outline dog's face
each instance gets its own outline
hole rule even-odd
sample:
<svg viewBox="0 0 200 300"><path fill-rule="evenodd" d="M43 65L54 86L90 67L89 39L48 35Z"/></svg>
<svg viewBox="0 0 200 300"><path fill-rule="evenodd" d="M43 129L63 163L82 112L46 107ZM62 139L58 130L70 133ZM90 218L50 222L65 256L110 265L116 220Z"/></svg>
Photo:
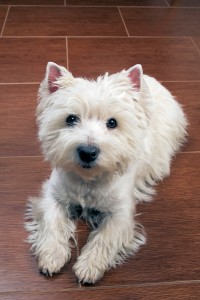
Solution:
<svg viewBox="0 0 200 300"><path fill-rule="evenodd" d="M77 174L83 178L87 179L91 179L102 176L106 173L123 173L139 154L148 123L148 116L144 99L147 91L142 91L142 71L141 67L137 65L129 70L112 75L106 74L95 81L91 81L80 78L75 78L64 68L50 62L47 66L46 76L40 87L39 94L40 101L38 106L37 113L39 128L39 135L45 156L54 166L61 167Z"/></svg>

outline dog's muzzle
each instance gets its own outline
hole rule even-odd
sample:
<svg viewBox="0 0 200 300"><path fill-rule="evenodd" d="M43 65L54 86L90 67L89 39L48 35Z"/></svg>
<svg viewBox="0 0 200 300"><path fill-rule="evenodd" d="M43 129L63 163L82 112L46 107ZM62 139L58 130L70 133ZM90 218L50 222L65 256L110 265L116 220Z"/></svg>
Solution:
<svg viewBox="0 0 200 300"><path fill-rule="evenodd" d="M77 148L77 150L78 156L80 160L81 164L81 166L86 168L90 168L94 166L95 161L97 158L100 152L99 148L97 146L93 145L82 145Z"/></svg>

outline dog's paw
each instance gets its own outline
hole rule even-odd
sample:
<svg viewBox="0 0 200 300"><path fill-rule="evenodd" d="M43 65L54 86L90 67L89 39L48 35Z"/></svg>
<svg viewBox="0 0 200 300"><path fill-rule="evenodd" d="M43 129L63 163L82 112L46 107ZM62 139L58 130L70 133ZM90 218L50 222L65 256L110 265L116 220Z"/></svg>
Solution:
<svg viewBox="0 0 200 300"><path fill-rule="evenodd" d="M39 269L40 273L47 277L52 277L54 274L59 273L63 266L70 260L71 256L71 254L69 253L62 253L58 251L58 252L53 253L51 254L49 253L45 255L44 254L39 257L38 261L39 265Z"/></svg>
<svg viewBox="0 0 200 300"><path fill-rule="evenodd" d="M73 267L73 269L77 278L79 282L84 284L88 283L93 284L103 277L103 275L105 270L103 270L94 263L88 262L90 261L80 256L78 259L78 260Z"/></svg>

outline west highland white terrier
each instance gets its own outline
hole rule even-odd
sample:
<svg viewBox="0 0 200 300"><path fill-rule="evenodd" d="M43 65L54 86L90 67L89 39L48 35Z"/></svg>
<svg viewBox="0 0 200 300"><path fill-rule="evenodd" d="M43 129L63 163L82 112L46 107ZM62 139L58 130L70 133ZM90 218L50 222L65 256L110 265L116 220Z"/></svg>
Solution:
<svg viewBox="0 0 200 300"><path fill-rule="evenodd" d="M136 205L138 201L149 201L154 193L155 184L169 174L171 159L185 139L187 121L181 108L169 91L153 78L143 74L141 65L136 65L127 70L111 75L107 73L103 76L98 77L96 81L79 78L74 78L72 74L62 66L49 62L47 66L45 78L42 82L39 91L39 102L37 110L37 120L39 128L39 137L45 157L51 163L52 171L50 178L44 183L40 197L30 199L26 227L30 234L28 240L32 245L32 250L37 257L40 270L44 275L49 276L60 271L63 266L71 259L71 244L75 239L75 217L81 217L90 222L93 228L87 243L83 248L73 268L79 282L88 283L94 283L102 277L105 271L124 261L128 255L135 253L145 241L144 228L133 219L136 214Z"/></svg>

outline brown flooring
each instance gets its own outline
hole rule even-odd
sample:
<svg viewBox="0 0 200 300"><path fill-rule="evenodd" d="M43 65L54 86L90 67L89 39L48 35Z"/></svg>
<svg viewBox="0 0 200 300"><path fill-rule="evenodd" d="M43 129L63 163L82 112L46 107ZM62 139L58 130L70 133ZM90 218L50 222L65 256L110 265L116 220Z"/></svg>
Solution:
<svg viewBox="0 0 200 300"><path fill-rule="evenodd" d="M91 299L136 300L200 299L200 192L199 188L200 168L200 14L200 0L194 0L56 0L0 0L0 167L0 299L31 299L68 299L79 300ZM94 77L106 71L115 72L141 62L146 73L154 76L170 89L184 108L190 124L188 131L188 142L173 162L171 176L158 186L155 201L150 204L143 204L138 207L138 212L142 213L138 218L146 228L149 242L134 256L130 258L124 265L106 273L103 279L94 286L79 286L72 271L72 267L81 248L86 241L89 230L83 222L79 224L77 232L78 245L73 249L72 260L58 275L48 280L38 273L36 261L29 251L29 247L24 241L27 235L23 228L23 218L27 196L38 194L42 182L50 172L50 166L43 161L38 141L35 120L36 97L39 84L44 75L45 66L48 61L54 61L69 68L75 76L83 76Z"/></svg>

